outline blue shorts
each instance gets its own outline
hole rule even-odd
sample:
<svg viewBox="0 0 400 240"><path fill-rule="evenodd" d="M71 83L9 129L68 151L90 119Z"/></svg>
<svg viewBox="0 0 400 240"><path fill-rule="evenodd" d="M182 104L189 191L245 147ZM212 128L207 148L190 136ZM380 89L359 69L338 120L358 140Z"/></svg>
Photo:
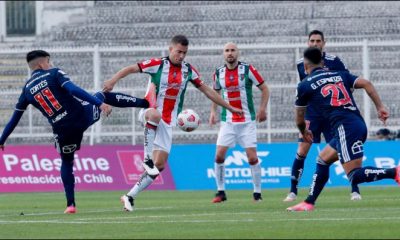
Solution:
<svg viewBox="0 0 400 240"><path fill-rule="evenodd" d="M351 121L343 122L337 125L333 130L335 131L335 135L333 139L329 143L330 146L337 150L339 160L342 164L356 159L362 158L364 155L363 143L366 141L367 135L367 128L363 120L359 120L355 121Z"/></svg>
<svg viewBox="0 0 400 240"><path fill-rule="evenodd" d="M326 142L330 142L333 137L333 135L329 121L324 119L318 118L319 119L313 118L306 118L306 122L307 128L308 129L313 132L313 143L320 143L321 141L321 133L323 134ZM298 142L303 142L303 139L301 134L300 133Z"/></svg>

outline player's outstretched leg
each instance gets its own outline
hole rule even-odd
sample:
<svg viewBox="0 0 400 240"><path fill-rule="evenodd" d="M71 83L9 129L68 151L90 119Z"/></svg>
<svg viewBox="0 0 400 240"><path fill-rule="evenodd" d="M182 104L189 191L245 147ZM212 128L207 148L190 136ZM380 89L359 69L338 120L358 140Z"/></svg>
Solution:
<svg viewBox="0 0 400 240"><path fill-rule="evenodd" d="M149 104L147 100L140 98L134 97L130 95L125 94L116 92L98 92L94 95L98 98L102 100L106 103L112 106L122 108L134 107L141 108L148 108Z"/></svg>
<svg viewBox="0 0 400 240"><path fill-rule="evenodd" d="M399 167L391 168L379 168L368 166L367 167L357 168L356 168L352 170L348 173L348 177L349 181L353 184L361 184L359 183L378 181L384 179L394 179L397 183L398 181L398 177L400 168Z"/></svg>

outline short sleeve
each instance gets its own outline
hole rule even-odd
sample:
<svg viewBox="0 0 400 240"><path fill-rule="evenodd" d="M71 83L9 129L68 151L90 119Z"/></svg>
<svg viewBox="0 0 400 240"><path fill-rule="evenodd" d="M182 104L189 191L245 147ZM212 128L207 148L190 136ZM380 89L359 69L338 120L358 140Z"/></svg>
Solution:
<svg viewBox="0 0 400 240"><path fill-rule="evenodd" d="M344 71L348 72L348 70L346 66L339 57L337 57L334 59L335 69L332 70Z"/></svg>
<svg viewBox="0 0 400 240"><path fill-rule="evenodd" d="M161 65L162 61L163 60L156 58L155 58L141 62L138 63L139 69L140 67L141 72L149 74L153 74L157 73Z"/></svg>
<svg viewBox="0 0 400 240"><path fill-rule="evenodd" d="M63 71L59 69L58 68L56 75L57 82L59 83L62 88L66 83L71 81L68 75Z"/></svg>
<svg viewBox="0 0 400 240"><path fill-rule="evenodd" d="M250 65L249 68L249 78L253 83L254 84L257 86L262 85L260 84L264 83L264 79L262 77L259 73L254 66Z"/></svg>
<svg viewBox="0 0 400 240"><path fill-rule="evenodd" d="M15 110L18 111L25 111L27 108L29 104L29 102L24 93L25 85L23 90L15 107Z"/></svg>
<svg viewBox="0 0 400 240"><path fill-rule="evenodd" d="M192 73L190 81L194 84L196 88L201 87L199 86L203 85L203 81L200 79L200 75L196 69L192 66L190 66L192 71Z"/></svg>
<svg viewBox="0 0 400 240"><path fill-rule="evenodd" d="M296 95L295 106L298 107L306 107L308 104L308 98L307 91L305 87L305 85L300 83L297 88L296 91Z"/></svg>
<svg viewBox="0 0 400 240"><path fill-rule="evenodd" d="M220 71L216 70L213 75L213 89L216 90L221 90L221 87L219 79L219 72Z"/></svg>
<svg viewBox="0 0 400 240"><path fill-rule="evenodd" d="M344 78L343 80L346 86L350 88L354 88L354 85L356 81L359 77L359 76L354 75L348 72L344 72L343 74Z"/></svg>

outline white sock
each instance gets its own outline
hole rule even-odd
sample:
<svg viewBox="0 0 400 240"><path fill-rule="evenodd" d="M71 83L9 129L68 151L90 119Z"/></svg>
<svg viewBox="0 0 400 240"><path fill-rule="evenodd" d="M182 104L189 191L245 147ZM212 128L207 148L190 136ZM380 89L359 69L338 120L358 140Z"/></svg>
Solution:
<svg viewBox="0 0 400 240"><path fill-rule="evenodd" d="M139 180L134 186L127 194L127 195L132 197L134 200L138 194L145 189L150 185L153 183L154 179L149 176L145 171L142 176Z"/></svg>
<svg viewBox="0 0 400 240"><path fill-rule="evenodd" d="M144 134L144 159L152 159L153 161L153 147L156 131L158 124L157 124L153 122L147 121L145 125Z"/></svg>
<svg viewBox="0 0 400 240"><path fill-rule="evenodd" d="M218 191L224 191L225 189L225 167L224 163L216 163L216 161L214 165L215 169L215 176L217 188Z"/></svg>
<svg viewBox="0 0 400 240"><path fill-rule="evenodd" d="M253 182L254 192L261 193L261 168L260 163L258 163L254 165L250 165L252 176Z"/></svg>

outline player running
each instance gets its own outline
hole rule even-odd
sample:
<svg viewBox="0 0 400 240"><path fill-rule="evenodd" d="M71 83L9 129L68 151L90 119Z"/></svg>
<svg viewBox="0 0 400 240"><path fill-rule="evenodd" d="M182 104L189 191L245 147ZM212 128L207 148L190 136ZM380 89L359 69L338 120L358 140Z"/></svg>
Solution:
<svg viewBox="0 0 400 240"><path fill-rule="evenodd" d="M298 184L301 178L304 168L304 163L307 155L313 143L321 143L321 132L323 135L327 143L333 138L328 120L321 116L320 112L310 105L307 109L305 117L308 129L312 131L314 138L313 142L309 143L304 141L301 135L299 138L299 142L295 159L294 159L292 167L290 192L283 201L288 202L296 200L298 189ZM309 33L308 42L308 47L315 47L320 49L322 53L322 60L324 69L333 70L344 71L348 72L348 70L339 57L328 54L324 51L325 43L324 34L318 30L314 30ZM303 57L296 63L300 81L306 78L308 74L305 70L303 62ZM361 200L361 197L359 189L357 185L352 185L351 196L350 200Z"/></svg>
<svg viewBox="0 0 400 240"><path fill-rule="evenodd" d="M357 184L385 179L395 179L396 182L400 183L400 165L396 168L390 168L362 167L362 160L364 153L363 145L366 140L368 131L366 125L354 100L352 93L353 88L363 88L372 100L376 108L378 117L384 124L389 116L389 114L372 83L367 80L343 71L332 71L323 69L323 65L321 57L321 51L317 48L308 48L304 53L304 65L306 72L310 75L297 86L296 109L296 124L305 141L311 143L313 140L313 132L306 127L305 115L307 106L311 106L320 111L322 116L329 120L330 125L334 131L334 136L326 147L319 153L317 165L316 169L307 199L303 202L291 207L287 208L288 211L312 211L318 197L329 178L329 166L339 159L351 184Z"/></svg>
<svg viewBox="0 0 400 240"><path fill-rule="evenodd" d="M269 98L269 90L262 77L253 66L243 62L238 61L239 51L236 44L229 42L224 47L223 54L225 62L224 66L217 68L214 74L214 89L219 94L223 93L223 99L228 100L231 105L243 110L244 114L240 115L228 112L223 107L221 113L221 125L217 141L217 147L214 166L216 183L218 191L212 201L214 203L222 202L227 200L225 189L225 166L224 164L227 150L231 147L234 147L237 142L245 149L252 174L253 186L253 200L257 202L262 200L261 191L261 167L258 160L256 148L257 142L256 125L256 121L261 122L265 121L267 118L266 110ZM253 100L252 88L255 84L262 92L260 105L256 114ZM210 125L216 124L216 115L217 105L212 103L209 121Z"/></svg>
<svg viewBox="0 0 400 240"><path fill-rule="evenodd" d="M111 91L116 83L129 74L142 72L150 75L148 87L145 98L150 102L150 108L139 112L139 119L144 125L144 160L143 164L145 171L139 180L127 194L121 197L121 201L126 211L133 211L134 201L139 193L149 186L164 168L168 158L172 143L172 127L176 125L177 116L182 109L185 91L189 82L207 96L210 100L236 114L241 114L242 110L231 106L226 102L211 88L205 85L201 79L199 74L195 68L184 60L188 51L189 43L188 39L182 35L176 35L171 40L169 48L169 57L156 58L128 66L120 70L109 80L104 83L104 91Z"/></svg>
<svg viewBox="0 0 400 240"><path fill-rule="evenodd" d="M28 105L31 104L40 111L45 116L52 127L56 148L62 159L61 168L61 176L67 200L67 209L63 212L69 214L76 213L75 192L75 179L73 169L74 154L80 147L84 131L90 126L99 120L101 111L107 116L111 113L111 106L120 107L140 107L145 108L149 106L147 100L136 98L120 93L108 93L98 92L93 96L74 84L69 78L67 74L58 68L52 68L50 61L50 54L42 50L35 50L28 53L26 57L27 62L32 72L31 76L24 85L22 92L16 105L15 110L10 120L7 124L0 138L0 148L4 151L4 145L6 140L16 127Z"/></svg>

